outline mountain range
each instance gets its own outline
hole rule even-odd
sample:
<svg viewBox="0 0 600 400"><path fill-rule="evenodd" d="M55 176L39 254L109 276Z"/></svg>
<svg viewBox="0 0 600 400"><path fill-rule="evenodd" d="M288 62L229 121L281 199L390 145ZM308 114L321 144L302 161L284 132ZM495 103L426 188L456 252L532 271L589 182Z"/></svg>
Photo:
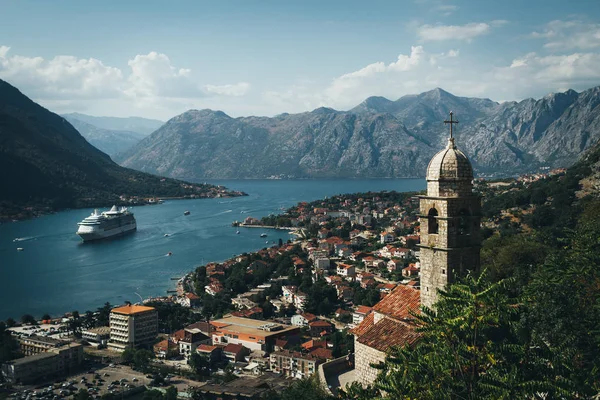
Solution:
<svg viewBox="0 0 600 400"><path fill-rule="evenodd" d="M3 172L0 176L0 219L32 215L36 212L84 206L106 206L122 203L122 197L154 197L207 196L220 194L222 189L211 185L198 185L161 177L121 167L112 161L109 156L89 144L66 119L45 109L25 96L16 88L0 79L0 168Z"/></svg>
<svg viewBox="0 0 600 400"><path fill-rule="evenodd" d="M163 121L134 117L123 118L111 117L98 117L77 113L63 114L62 116L66 119L95 147L112 157L132 147L162 125Z"/></svg>
<svg viewBox="0 0 600 400"><path fill-rule="evenodd" d="M349 111L338 111L325 107L299 114L283 114L273 117L247 117L233 118L220 111L204 110L191 110L173 118L133 147L118 155L115 160L122 165L147 172L178 178L194 179L215 178L264 178L274 176L305 178L404 177L423 177L427 164L433 155L445 146L449 129L443 123L451 109L460 122L455 135L458 146L469 156L477 173L481 175L507 175L533 171L541 167L557 167L568 166L577 160L581 153L600 138L600 86L578 93L572 90L548 95L542 99L500 103L487 99L458 97L439 88L417 95L404 96L395 101L380 97L371 97Z"/></svg>

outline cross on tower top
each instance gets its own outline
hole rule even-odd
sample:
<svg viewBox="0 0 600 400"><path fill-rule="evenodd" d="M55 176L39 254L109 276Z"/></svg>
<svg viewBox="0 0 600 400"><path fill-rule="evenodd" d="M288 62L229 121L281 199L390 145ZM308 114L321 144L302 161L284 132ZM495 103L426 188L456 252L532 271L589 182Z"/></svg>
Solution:
<svg viewBox="0 0 600 400"><path fill-rule="evenodd" d="M460 122L457 120L453 120L453 113L454 112L450 111L450 120L445 120L444 123L446 124L450 124L450 139L453 139L453 124L457 124Z"/></svg>

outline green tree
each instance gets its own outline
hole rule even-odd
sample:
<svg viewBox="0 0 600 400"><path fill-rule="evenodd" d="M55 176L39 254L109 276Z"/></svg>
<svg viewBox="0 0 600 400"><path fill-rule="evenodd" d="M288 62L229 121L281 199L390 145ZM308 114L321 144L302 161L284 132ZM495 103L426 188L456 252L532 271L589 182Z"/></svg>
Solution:
<svg viewBox="0 0 600 400"><path fill-rule="evenodd" d="M144 392L143 396L143 400L163 400L165 397L161 391L154 389Z"/></svg>
<svg viewBox="0 0 600 400"><path fill-rule="evenodd" d="M421 315L415 315L422 337L414 348L406 347L393 349L386 361L376 384L376 388L398 399L501 399L568 398L573 386L566 376L567 370L560 360L542 341L523 340L518 331L520 304L516 299L507 296L507 281L489 283L483 274L479 279L469 275L463 283L455 284L440 293L435 312L423 307Z"/></svg>
<svg viewBox="0 0 600 400"><path fill-rule="evenodd" d="M36 322L35 318L30 314L24 314L21 318L21 322L24 324L35 324Z"/></svg>
<svg viewBox="0 0 600 400"><path fill-rule="evenodd" d="M200 377L210 377L210 363L207 357L203 355L197 353L193 353L189 360L189 364L193 371Z"/></svg>
<svg viewBox="0 0 600 400"><path fill-rule="evenodd" d="M172 386L170 386L170 387L166 389L166 394L165 392L164 399L167 400L177 400L178 392L176 387Z"/></svg>
<svg viewBox="0 0 600 400"><path fill-rule="evenodd" d="M74 396L74 400L90 400L94 398L85 390L85 389L81 388Z"/></svg>
<svg viewBox="0 0 600 400"><path fill-rule="evenodd" d="M133 364L135 369L145 372L148 368L150 364L150 360L155 356L151 351L143 349L138 349L135 353L133 357Z"/></svg>
<svg viewBox="0 0 600 400"><path fill-rule="evenodd" d="M135 349L131 348L126 348L121 354L121 359L123 363L128 364L132 363L134 359L135 353L136 353Z"/></svg>
<svg viewBox="0 0 600 400"><path fill-rule="evenodd" d="M51 316L50 315L46 313L46 315L45 313L42 317L42 320L51 320Z"/></svg>
<svg viewBox="0 0 600 400"><path fill-rule="evenodd" d="M16 326L16 322L12 317L8 317L6 321L6 326L9 328Z"/></svg>

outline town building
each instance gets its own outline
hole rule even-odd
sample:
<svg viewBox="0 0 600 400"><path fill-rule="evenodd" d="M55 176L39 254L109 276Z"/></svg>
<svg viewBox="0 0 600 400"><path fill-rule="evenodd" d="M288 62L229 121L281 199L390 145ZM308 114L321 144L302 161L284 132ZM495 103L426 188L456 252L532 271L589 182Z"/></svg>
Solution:
<svg viewBox="0 0 600 400"><path fill-rule="evenodd" d="M269 358L271 371L275 373L280 373L286 376L300 379L311 376L316 372L318 366L322 361L318 358L308 354L304 354L297 352L293 352L285 350L271 353Z"/></svg>
<svg viewBox="0 0 600 400"><path fill-rule="evenodd" d="M184 337L178 341L178 346L179 354L184 356L187 360L194 353L199 345L204 344L211 344L211 338L205 334L198 328L184 328Z"/></svg>
<svg viewBox="0 0 600 400"><path fill-rule="evenodd" d="M179 354L179 349L178 345L169 339L165 339L157 343L153 346L153 350L156 357L160 359L166 359L170 358Z"/></svg>
<svg viewBox="0 0 600 400"><path fill-rule="evenodd" d="M107 347L116 351L121 351L131 347L146 346L152 344L156 338L158 331L158 318L156 309L152 307L128 304L124 306L115 308L111 310L109 321L110 323L110 339Z"/></svg>
<svg viewBox="0 0 600 400"><path fill-rule="evenodd" d="M304 327L308 326L309 323L316 320L317 318L316 316L310 313L305 313L301 314L297 314L291 317L291 321L290 323L295 326L299 326Z"/></svg>
<svg viewBox="0 0 600 400"><path fill-rule="evenodd" d="M81 366L83 362L83 345L79 344L68 344L57 347L52 347L29 356L9 361L2 365L2 375L6 381L13 383L20 384L36 383L47 380L75 373Z"/></svg>
<svg viewBox="0 0 600 400"><path fill-rule="evenodd" d="M240 344L251 350L273 351L276 339L284 339L290 341L298 341L300 328L282 324L272 321L263 321L246 318L230 316L227 316L222 319L211 321L211 325L216 329L212 334L212 338L213 344L227 344L229 343Z"/></svg>
<svg viewBox="0 0 600 400"><path fill-rule="evenodd" d="M29 337L24 336L19 339L20 350L23 355L28 356L37 354L61 347L68 343L65 341L49 337L41 336L34 335Z"/></svg>
<svg viewBox="0 0 600 400"><path fill-rule="evenodd" d="M82 331L82 339L92 342L104 344L107 342L110 337L110 326L102 326L94 328L87 329Z"/></svg>

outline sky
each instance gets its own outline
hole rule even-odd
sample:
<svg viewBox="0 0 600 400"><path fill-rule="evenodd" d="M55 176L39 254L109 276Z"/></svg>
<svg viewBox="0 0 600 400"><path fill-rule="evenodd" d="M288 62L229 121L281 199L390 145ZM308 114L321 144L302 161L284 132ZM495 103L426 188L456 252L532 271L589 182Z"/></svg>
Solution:
<svg viewBox="0 0 600 400"><path fill-rule="evenodd" d="M428 0L356 1L352 0L218 1L136 1L0 0L0 79L4 79L47 108L57 113L78 112L100 116L137 116L166 120L190 109L219 109L234 117L304 112L323 106L347 111L370 96L383 96L392 100L440 87L458 96L485 97L499 102L535 98L571 88L580 91L600 84L600 0L501 0Z"/></svg>

